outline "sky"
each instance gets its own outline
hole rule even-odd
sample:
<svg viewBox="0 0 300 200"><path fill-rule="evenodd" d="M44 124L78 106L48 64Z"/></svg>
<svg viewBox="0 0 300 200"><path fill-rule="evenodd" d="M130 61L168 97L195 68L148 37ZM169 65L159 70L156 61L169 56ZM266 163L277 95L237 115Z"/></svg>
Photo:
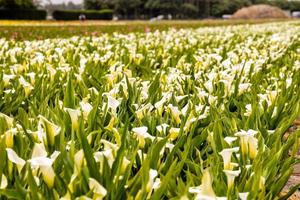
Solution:
<svg viewBox="0 0 300 200"><path fill-rule="evenodd" d="M65 1L65 3L69 2L69 1L74 3L77 4L84 2L82 1L84 0L52 0L50 1L54 4L60 3L64 3ZM46 3L49 1L45 0L41 0L42 3Z"/></svg>

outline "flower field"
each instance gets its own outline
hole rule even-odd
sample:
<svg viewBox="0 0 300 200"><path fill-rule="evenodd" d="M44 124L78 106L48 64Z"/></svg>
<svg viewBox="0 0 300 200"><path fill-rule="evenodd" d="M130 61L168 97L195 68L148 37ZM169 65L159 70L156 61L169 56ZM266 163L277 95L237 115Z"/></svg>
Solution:
<svg viewBox="0 0 300 200"><path fill-rule="evenodd" d="M284 195L282 190L292 173L294 165L300 162L297 154L300 131L296 130L286 137L286 133L300 113L300 25L293 22L263 24L159 31L144 33L115 34L89 37L77 37L24 41L0 39L0 199L77 199L81 200L92 199L194 199L203 200L226 199L230 200L275 199L286 199L299 188L299 184L294 186Z"/></svg>

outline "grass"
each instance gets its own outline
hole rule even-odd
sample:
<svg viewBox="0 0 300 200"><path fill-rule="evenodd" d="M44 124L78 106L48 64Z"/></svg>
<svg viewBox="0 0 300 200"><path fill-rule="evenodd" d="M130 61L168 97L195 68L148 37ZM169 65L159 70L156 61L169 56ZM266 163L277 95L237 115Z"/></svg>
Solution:
<svg viewBox="0 0 300 200"><path fill-rule="evenodd" d="M124 33L137 32L147 32L157 30L166 30L170 28L180 29L183 28L194 28L214 26L224 26L242 24L254 24L271 22L282 21L288 21L285 19L280 20L266 19L256 20L202 20L180 21L177 20L173 21L161 21L157 22L141 21L87 21L83 23L76 21L12 21L4 20L0 21L0 37L8 39L21 40L38 40L50 38L67 38L75 35L80 36L98 36L104 33L108 33L110 34L114 32Z"/></svg>

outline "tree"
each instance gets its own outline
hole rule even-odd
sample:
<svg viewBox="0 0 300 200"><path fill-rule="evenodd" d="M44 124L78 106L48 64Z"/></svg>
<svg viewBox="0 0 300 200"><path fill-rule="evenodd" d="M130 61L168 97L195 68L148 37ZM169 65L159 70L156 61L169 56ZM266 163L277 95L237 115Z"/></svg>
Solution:
<svg viewBox="0 0 300 200"><path fill-rule="evenodd" d="M113 0L84 0L84 8L87 9L95 10L104 9L114 9L115 5L116 2Z"/></svg>
<svg viewBox="0 0 300 200"><path fill-rule="evenodd" d="M0 0L0 6L1 8L12 9L35 9L36 7L33 2L33 0Z"/></svg>
<svg viewBox="0 0 300 200"><path fill-rule="evenodd" d="M251 5L251 1L249 0L217 0L219 1L215 4L214 5L212 9L214 10L212 12L214 16L221 16L224 14L232 14L239 9L243 7Z"/></svg>
<svg viewBox="0 0 300 200"><path fill-rule="evenodd" d="M125 18L135 18L135 19L139 17L139 14L143 12L143 11L139 13L139 8L141 8L141 10L143 10L143 6L142 9L141 7L143 4L144 3L140 0L117 0L115 6L116 6L115 8L118 14L125 16Z"/></svg>
<svg viewBox="0 0 300 200"><path fill-rule="evenodd" d="M185 17L190 18L196 18L197 16L199 11L197 6L196 8L196 5L195 5L191 3L184 3L183 5L182 3L181 9L182 7L182 11Z"/></svg>

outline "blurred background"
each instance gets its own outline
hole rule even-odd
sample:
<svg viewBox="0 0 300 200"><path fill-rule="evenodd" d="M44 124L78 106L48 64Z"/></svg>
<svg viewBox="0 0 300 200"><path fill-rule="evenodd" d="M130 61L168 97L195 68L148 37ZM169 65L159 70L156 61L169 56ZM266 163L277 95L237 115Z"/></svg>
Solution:
<svg viewBox="0 0 300 200"><path fill-rule="evenodd" d="M241 24L253 24L269 22L288 21L297 21L300 16L300 0L0 0L0 38L4 38L16 40L30 40L52 38L62 38L74 36L96 36L105 33L110 33L119 32L123 33L138 32L146 32L158 30L165 30L171 28L177 29L184 28L197 28L205 26L217 26Z"/></svg>
<svg viewBox="0 0 300 200"><path fill-rule="evenodd" d="M299 17L300 4L300 0L0 0L0 19L34 19L78 20L80 15L84 15L85 19L93 20L98 19L110 20L133 19L154 20L173 19L193 19L216 18L274 18ZM244 15L240 16L234 16L235 12L242 8L258 4L265 7L258 7L252 11L257 12L256 16L252 16L244 10ZM258 14L262 8L264 14ZM275 7L266 7L266 5L273 6ZM15 13L13 10L19 10ZM282 10L285 14L280 13Z"/></svg>

